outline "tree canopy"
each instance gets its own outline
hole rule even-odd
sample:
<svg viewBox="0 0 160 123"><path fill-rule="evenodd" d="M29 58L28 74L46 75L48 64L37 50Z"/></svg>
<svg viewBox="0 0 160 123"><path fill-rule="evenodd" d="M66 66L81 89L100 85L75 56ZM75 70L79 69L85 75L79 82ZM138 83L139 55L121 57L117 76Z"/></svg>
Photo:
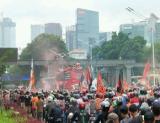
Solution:
<svg viewBox="0 0 160 123"><path fill-rule="evenodd" d="M18 52L17 48L0 48L0 75L2 75L6 70L7 66L3 64L6 62L16 61L17 59Z"/></svg>
<svg viewBox="0 0 160 123"><path fill-rule="evenodd" d="M20 59L23 60L30 60L32 58L36 60L46 60L48 56L47 57L47 53L48 55L52 54L54 56L59 53L63 54L67 54L67 50L64 42L60 37L49 34L42 34L40 35L34 40L29 44L27 46L22 52L20 56ZM55 53L55 54L53 53L54 51Z"/></svg>
<svg viewBox="0 0 160 123"><path fill-rule="evenodd" d="M48 34L42 34L37 37L37 38L27 45L27 47L23 49L22 53L20 55L20 60L31 60L33 57L33 60L55 60L56 57L57 59L58 54L59 54L63 55L67 57L67 50L64 41L59 37L54 35ZM15 65L11 67L10 68L9 72L14 73L15 73L22 75L29 75L30 73L30 67L23 66L19 66ZM45 70L45 67L35 66L35 71L34 69L37 79L40 75L40 71L42 70Z"/></svg>
<svg viewBox="0 0 160 123"><path fill-rule="evenodd" d="M146 44L146 41L141 37L139 37L139 36L132 39L129 38L128 35L125 34L120 32L121 33L113 33L112 38L112 40L104 42L99 46L97 46L94 48L93 49L93 58L96 59L113 59L111 60L121 59L119 58L124 59L131 60L142 61L144 53L144 49Z"/></svg>

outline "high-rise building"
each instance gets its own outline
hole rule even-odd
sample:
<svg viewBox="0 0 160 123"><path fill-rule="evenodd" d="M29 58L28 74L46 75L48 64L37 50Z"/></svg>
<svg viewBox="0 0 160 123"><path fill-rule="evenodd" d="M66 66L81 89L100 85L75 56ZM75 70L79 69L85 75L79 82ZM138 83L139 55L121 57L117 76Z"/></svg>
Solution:
<svg viewBox="0 0 160 123"><path fill-rule="evenodd" d="M32 41L39 35L43 33L44 33L44 26L42 25L31 25L31 39Z"/></svg>
<svg viewBox="0 0 160 123"><path fill-rule="evenodd" d="M0 47L3 48L15 48L16 46L16 33L15 28L16 24L9 18L2 18L2 20L0 22Z"/></svg>
<svg viewBox="0 0 160 123"><path fill-rule="evenodd" d="M132 24L122 24L120 27L120 31L126 34L129 34L127 35L131 38L137 37L135 36L140 36L146 38L145 36L146 34L147 24L144 20L144 22L140 22Z"/></svg>
<svg viewBox="0 0 160 123"><path fill-rule="evenodd" d="M156 35L155 39L156 41L160 41L160 22L158 22L157 24L156 22L155 31L156 29L156 34L154 35Z"/></svg>
<svg viewBox="0 0 160 123"><path fill-rule="evenodd" d="M98 12L89 10L83 9L78 8L76 13L77 15L76 32L76 48L78 49L82 49L87 51L88 53L90 50L91 45L96 45L98 43L99 37L99 14Z"/></svg>
<svg viewBox="0 0 160 123"><path fill-rule="evenodd" d="M68 26L66 29L66 44L68 51L70 51L74 49L76 49L76 30L75 25L71 25L73 26Z"/></svg>
<svg viewBox="0 0 160 123"><path fill-rule="evenodd" d="M51 34L62 37L62 27L60 23L49 23L45 24L45 33L50 34Z"/></svg>
<svg viewBox="0 0 160 123"><path fill-rule="evenodd" d="M103 42L108 41L112 39L112 32L100 32L99 35L99 44L101 44Z"/></svg>
<svg viewBox="0 0 160 123"><path fill-rule="evenodd" d="M157 16L152 13L148 19L144 21L139 22L130 24L124 24L120 25L120 32L122 32L126 34L129 34L127 35L131 38L137 37L135 36L140 36L144 38L147 42L149 45L153 39L154 42L159 40L160 38L160 23L157 22L158 18Z"/></svg>

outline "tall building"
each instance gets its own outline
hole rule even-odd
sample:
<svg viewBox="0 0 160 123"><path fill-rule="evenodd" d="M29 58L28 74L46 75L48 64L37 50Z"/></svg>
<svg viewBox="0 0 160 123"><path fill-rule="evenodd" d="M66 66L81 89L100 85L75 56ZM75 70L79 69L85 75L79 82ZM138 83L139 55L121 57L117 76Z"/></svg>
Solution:
<svg viewBox="0 0 160 123"><path fill-rule="evenodd" d="M135 36L140 36L145 38L146 40L146 36L144 35L146 35L147 23L145 22L137 22L139 23L129 24L122 24L120 27L120 31L124 33L129 34L127 35L131 38L137 37Z"/></svg>
<svg viewBox="0 0 160 123"><path fill-rule="evenodd" d="M76 48L78 49L82 49L87 51L88 53L90 50L91 45L96 45L99 39L99 14L98 12L89 10L83 9L78 8L76 12L77 17L76 30Z"/></svg>
<svg viewBox="0 0 160 123"><path fill-rule="evenodd" d="M16 46L16 33L15 29L16 25L10 18L3 18L0 22L0 47L3 48L15 48Z"/></svg>
<svg viewBox="0 0 160 123"><path fill-rule="evenodd" d="M73 51L71 50L76 49L76 30L75 25L71 25L73 26L68 26L66 29L66 44L68 51Z"/></svg>
<svg viewBox="0 0 160 123"><path fill-rule="evenodd" d="M156 29L156 34L154 35L156 35L155 39L156 41L160 41L160 22L158 22L157 24L156 22L155 31Z"/></svg>
<svg viewBox="0 0 160 123"><path fill-rule="evenodd" d="M31 25L31 39L32 41L39 35L43 33L44 33L44 26L42 25Z"/></svg>
<svg viewBox="0 0 160 123"><path fill-rule="evenodd" d="M48 23L46 24L45 25L45 33L50 34L54 34L54 35L62 37L62 27L60 23Z"/></svg>
<svg viewBox="0 0 160 123"><path fill-rule="evenodd" d="M159 18L155 15L152 13L148 19L144 21L139 22L131 24L124 24L120 25L120 32L122 32L128 34L130 38L135 38L133 37L139 36L143 37L147 42L149 45L153 39L154 42L160 40L160 23L158 21Z"/></svg>
<svg viewBox="0 0 160 123"><path fill-rule="evenodd" d="M112 32L100 32L99 35L99 44L101 44L103 42L108 41L112 39Z"/></svg>

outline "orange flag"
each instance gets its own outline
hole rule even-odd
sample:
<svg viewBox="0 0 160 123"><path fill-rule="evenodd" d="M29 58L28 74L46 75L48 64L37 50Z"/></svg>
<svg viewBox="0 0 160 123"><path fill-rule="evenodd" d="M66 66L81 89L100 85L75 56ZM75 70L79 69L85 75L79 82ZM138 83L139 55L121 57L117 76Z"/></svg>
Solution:
<svg viewBox="0 0 160 123"><path fill-rule="evenodd" d="M151 66L148 62L145 66L143 74L143 79L146 79L148 74L150 71Z"/></svg>
<svg viewBox="0 0 160 123"><path fill-rule="evenodd" d="M149 74L151 66L148 62L145 66L143 73L143 75L141 79L140 80L141 84L145 86L145 88L149 89L151 87L150 84L150 83L147 79L147 75Z"/></svg>
<svg viewBox="0 0 160 123"><path fill-rule="evenodd" d="M123 89L124 91L128 90L129 86L129 85L125 79L123 82Z"/></svg>
<svg viewBox="0 0 160 123"><path fill-rule="evenodd" d="M98 72L97 81L97 89L96 93L100 93L104 95L105 95L106 91L106 89L103 84L102 76L100 71Z"/></svg>

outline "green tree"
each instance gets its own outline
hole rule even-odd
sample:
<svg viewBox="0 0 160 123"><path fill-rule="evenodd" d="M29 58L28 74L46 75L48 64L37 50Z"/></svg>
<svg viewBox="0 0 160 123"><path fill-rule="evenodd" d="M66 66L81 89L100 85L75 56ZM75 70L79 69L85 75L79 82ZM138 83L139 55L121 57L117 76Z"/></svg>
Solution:
<svg viewBox="0 0 160 123"><path fill-rule="evenodd" d="M155 58L157 62L160 62L160 54L159 56L160 52L160 42L156 42L154 45L155 47Z"/></svg>
<svg viewBox="0 0 160 123"><path fill-rule="evenodd" d="M63 54L65 57L66 58L68 53L64 42L60 37L49 34L41 34L30 43L27 46L22 52L20 56L20 60L31 60L33 57L33 60L54 60L57 56L57 54ZM15 66L17 65L10 67L10 72L13 73L17 73L21 75L28 74L29 76L30 70L30 65L29 67L25 66ZM41 67L35 66L35 73L37 78L39 77L40 73L40 71L46 69L45 67ZM55 51L55 55L54 53Z"/></svg>
<svg viewBox="0 0 160 123"><path fill-rule="evenodd" d="M126 41L122 47L121 52L120 50L120 55L122 58L123 59L127 59L131 60L133 59L137 61L142 61L143 58L142 57L144 52L143 48L144 49L146 42L143 38L138 36L139 37L136 37L132 39Z"/></svg>
<svg viewBox="0 0 160 123"><path fill-rule="evenodd" d="M144 61L148 61L152 62L152 56L153 58L152 50L152 46L145 46L144 48L144 52L143 57ZM155 60L157 63L160 62L160 54L159 56L160 52L160 49L159 51L160 47L160 42L156 42L155 44L154 42L155 51L154 55L155 53Z"/></svg>
<svg viewBox="0 0 160 123"><path fill-rule="evenodd" d="M5 65L5 61L6 62L16 61L17 59L17 49L15 48L0 48L0 77L6 70L7 67L9 67Z"/></svg>
<svg viewBox="0 0 160 123"><path fill-rule="evenodd" d="M0 64L0 76L5 72L6 68L6 66L2 64L1 66Z"/></svg>
<svg viewBox="0 0 160 123"><path fill-rule="evenodd" d="M47 54L52 54L53 56L52 52L54 49L56 53L66 54L67 56L67 50L64 42L60 37L48 34L42 34L36 38L33 42L27 45L27 46L22 52L20 56L20 59L23 60L30 60L32 58L36 60L46 60Z"/></svg>
<svg viewBox="0 0 160 123"><path fill-rule="evenodd" d="M103 42L101 46L98 46L93 49L93 58L106 59L113 59L113 60L121 58L124 59L134 60L138 61L142 61L144 53L144 48L146 44L146 41L141 37L139 37L139 36L132 39L129 38L128 35L125 34L120 32L121 33L113 33L112 38L113 39L107 42Z"/></svg>

